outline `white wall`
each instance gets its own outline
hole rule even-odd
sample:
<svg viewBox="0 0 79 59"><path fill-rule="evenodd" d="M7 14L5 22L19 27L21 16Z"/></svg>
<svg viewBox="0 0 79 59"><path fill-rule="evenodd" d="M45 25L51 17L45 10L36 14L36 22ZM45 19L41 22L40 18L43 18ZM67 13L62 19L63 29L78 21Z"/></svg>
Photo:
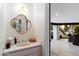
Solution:
<svg viewBox="0 0 79 59"><path fill-rule="evenodd" d="M0 7L0 57L2 54L4 49L2 48L4 48L4 44L6 37L6 20L7 22L6 15L6 4L4 3L2 4L1 2Z"/></svg>
<svg viewBox="0 0 79 59"><path fill-rule="evenodd" d="M55 25L53 25L53 38L54 40L58 40L59 38L59 26Z"/></svg>
<svg viewBox="0 0 79 59"><path fill-rule="evenodd" d="M18 34L15 30L15 29L12 28L10 24L10 22L12 19L13 18L17 16L19 14L23 14L27 16L25 17L29 18L27 19L31 21L31 25L33 22L33 4L27 3L28 4L16 3L18 4L14 3L8 3L7 6L7 38L10 37L17 37L17 39L21 41L22 40L27 40L31 37L33 37L34 33L33 35L33 31L32 26L26 33L22 34ZM21 6L25 8L26 9L22 11L18 11L21 9ZM24 12L23 13L23 11L24 11Z"/></svg>
<svg viewBox="0 0 79 59"><path fill-rule="evenodd" d="M34 33L37 39L41 40L42 42L43 55L49 55L49 5L47 4L34 4L34 9L33 18L34 16L33 21L33 25Z"/></svg>

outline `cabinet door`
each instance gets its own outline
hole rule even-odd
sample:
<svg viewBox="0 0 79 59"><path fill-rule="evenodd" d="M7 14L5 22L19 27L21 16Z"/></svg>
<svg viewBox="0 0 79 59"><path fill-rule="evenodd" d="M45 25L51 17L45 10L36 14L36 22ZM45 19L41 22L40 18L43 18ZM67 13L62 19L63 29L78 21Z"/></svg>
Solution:
<svg viewBox="0 0 79 59"><path fill-rule="evenodd" d="M37 55L35 56L39 55L37 56L41 55L41 47L39 46L37 47L29 48L21 50L19 50L17 51L4 54L6 56L34 56Z"/></svg>
<svg viewBox="0 0 79 59"><path fill-rule="evenodd" d="M37 51L28 55L24 55L27 56L41 56L41 55L40 51Z"/></svg>

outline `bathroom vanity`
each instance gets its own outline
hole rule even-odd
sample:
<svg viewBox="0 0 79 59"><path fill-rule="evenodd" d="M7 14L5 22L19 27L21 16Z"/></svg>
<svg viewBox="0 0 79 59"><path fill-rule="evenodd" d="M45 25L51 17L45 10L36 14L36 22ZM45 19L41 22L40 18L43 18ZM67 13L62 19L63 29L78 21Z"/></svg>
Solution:
<svg viewBox="0 0 79 59"><path fill-rule="evenodd" d="M36 41L36 38L34 38L33 37L28 39L27 43L26 40L22 40L21 41L19 39L17 39L17 37L14 38L14 39L11 39L11 38L7 39L7 42L6 42L7 44L6 44L6 49L5 48L3 53L4 56L39 56L43 54L41 53L41 43L38 42ZM19 34L21 34L23 36L31 28L32 25L31 25L31 21L29 19L27 19L27 17L24 15L22 14L17 15L17 16L11 19L11 21L10 24L11 26L16 31L17 35L16 36L18 35L20 37ZM22 36L21 39L24 39ZM14 44L11 46L11 45L14 42ZM11 39L10 41L9 39ZM11 41L13 41L11 42ZM29 41L29 43L28 42ZM25 36L26 36L26 35ZM13 40L14 40L14 41ZM8 42L8 43L7 42Z"/></svg>
<svg viewBox="0 0 79 59"><path fill-rule="evenodd" d="M33 43L32 43L24 45L17 45L17 44L8 49L5 49L3 55L6 56L38 56L42 55L41 50L41 43L35 42Z"/></svg>

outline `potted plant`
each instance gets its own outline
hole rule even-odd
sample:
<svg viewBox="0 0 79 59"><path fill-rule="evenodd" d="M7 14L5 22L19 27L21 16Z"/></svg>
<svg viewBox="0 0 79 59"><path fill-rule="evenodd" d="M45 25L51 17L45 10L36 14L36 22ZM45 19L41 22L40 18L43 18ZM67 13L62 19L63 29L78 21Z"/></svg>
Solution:
<svg viewBox="0 0 79 59"><path fill-rule="evenodd" d="M73 45L75 45L79 46L79 26L75 26L74 30L73 39Z"/></svg>

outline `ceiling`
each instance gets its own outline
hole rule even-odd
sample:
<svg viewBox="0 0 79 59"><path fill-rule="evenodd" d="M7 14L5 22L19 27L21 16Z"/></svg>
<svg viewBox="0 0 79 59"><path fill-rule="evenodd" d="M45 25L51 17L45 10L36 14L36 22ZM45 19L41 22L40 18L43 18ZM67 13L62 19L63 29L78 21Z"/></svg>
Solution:
<svg viewBox="0 0 79 59"><path fill-rule="evenodd" d="M52 3L51 6L51 22L58 23L70 23L77 22L78 24L79 20L79 3Z"/></svg>

